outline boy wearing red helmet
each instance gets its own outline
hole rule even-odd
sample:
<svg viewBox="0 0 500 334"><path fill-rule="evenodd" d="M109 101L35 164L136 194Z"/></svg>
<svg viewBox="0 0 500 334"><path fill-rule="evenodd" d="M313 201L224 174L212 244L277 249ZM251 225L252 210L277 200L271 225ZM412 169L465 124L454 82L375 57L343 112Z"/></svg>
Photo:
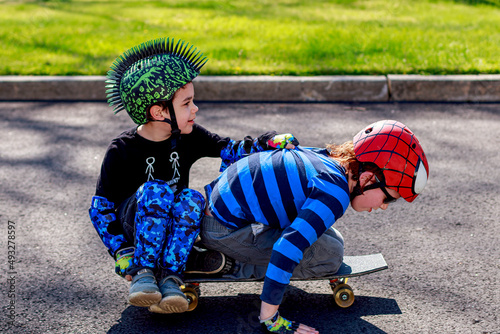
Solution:
<svg viewBox="0 0 500 334"><path fill-rule="evenodd" d="M355 211L371 211L380 208L385 210L390 203L401 197L411 203L425 187L429 170L426 157L416 137L404 124L389 119L371 124L361 131L350 141L340 145L330 145L325 149L296 147L296 149L257 153L241 160L231 166L217 179L205 187L208 205L201 229L202 240L207 248L218 250L235 259L238 265L236 271L231 274L236 278L264 278L260 316L263 329L267 332L278 333L318 333L315 329L302 324L298 325L281 317L278 311L285 290L292 276L299 278L321 277L334 274L342 263L343 253L343 237L332 226L344 213L350 203Z"/></svg>

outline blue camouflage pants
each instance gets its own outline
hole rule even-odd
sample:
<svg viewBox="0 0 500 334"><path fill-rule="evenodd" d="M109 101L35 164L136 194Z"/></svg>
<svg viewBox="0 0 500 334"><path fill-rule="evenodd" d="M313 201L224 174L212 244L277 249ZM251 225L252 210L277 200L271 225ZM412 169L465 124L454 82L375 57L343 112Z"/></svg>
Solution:
<svg viewBox="0 0 500 334"><path fill-rule="evenodd" d="M123 211L122 222L127 238L135 244L134 264L127 272L132 275L142 268L163 269L170 273L179 274L184 270L187 258L198 235L201 221L203 217L205 202L204 198L198 191L190 189L184 189L175 196L166 182L159 180L154 180L144 183L131 198Z"/></svg>

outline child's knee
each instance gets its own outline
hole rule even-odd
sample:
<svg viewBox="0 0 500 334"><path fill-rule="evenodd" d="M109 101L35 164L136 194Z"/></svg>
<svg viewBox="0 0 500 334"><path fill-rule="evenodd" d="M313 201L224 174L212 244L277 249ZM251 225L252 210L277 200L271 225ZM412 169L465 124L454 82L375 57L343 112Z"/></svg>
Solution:
<svg viewBox="0 0 500 334"><path fill-rule="evenodd" d="M203 195L199 192L193 189L185 188L176 196L175 200L176 204L174 205L177 205L181 203L187 203L190 205L196 205L196 206L204 208L205 204L205 200Z"/></svg>
<svg viewBox="0 0 500 334"><path fill-rule="evenodd" d="M330 228L318 239L314 245L317 250L318 254L324 254L331 258L336 257L342 259L344 254L344 240L341 234L335 228Z"/></svg>
<svg viewBox="0 0 500 334"><path fill-rule="evenodd" d="M138 190L136 195L138 210L144 212L145 215L150 215L154 216L168 213L172 205L174 198L174 193L166 182L161 180L155 180L144 183Z"/></svg>
<svg viewBox="0 0 500 334"><path fill-rule="evenodd" d="M195 225L199 226L204 213L205 204L205 200L202 194L195 190L191 189L183 189L176 197L172 209L172 215L175 221L184 220L189 225Z"/></svg>
<svg viewBox="0 0 500 334"><path fill-rule="evenodd" d="M342 246L343 249L344 246L344 239L342 235L338 230L334 229L333 229L335 233L335 237L339 242Z"/></svg>

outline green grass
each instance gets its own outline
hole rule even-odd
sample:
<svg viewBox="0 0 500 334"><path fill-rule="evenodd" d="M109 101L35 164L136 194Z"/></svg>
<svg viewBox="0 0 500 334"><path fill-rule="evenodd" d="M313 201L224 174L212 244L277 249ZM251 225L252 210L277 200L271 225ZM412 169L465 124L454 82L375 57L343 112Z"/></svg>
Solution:
<svg viewBox="0 0 500 334"><path fill-rule="evenodd" d="M150 39L167 36L184 39L195 45L209 57L209 61L201 72L206 75L317 75L340 74L455 74L500 73L500 1L402 0L329 0L256 0L220 1L198 0L160 1L0 1L0 75L103 75L117 56L132 46Z"/></svg>

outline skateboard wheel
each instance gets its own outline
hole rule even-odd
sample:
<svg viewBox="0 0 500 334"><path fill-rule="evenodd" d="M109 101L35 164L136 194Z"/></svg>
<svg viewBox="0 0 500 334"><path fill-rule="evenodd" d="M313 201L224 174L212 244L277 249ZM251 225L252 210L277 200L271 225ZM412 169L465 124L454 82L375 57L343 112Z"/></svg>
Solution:
<svg viewBox="0 0 500 334"><path fill-rule="evenodd" d="M355 297L351 287L347 284L341 283L336 286L333 291L334 300L336 304L337 305L342 308L347 308L351 306L354 302Z"/></svg>
<svg viewBox="0 0 500 334"><path fill-rule="evenodd" d="M199 298L199 294L196 288L192 286L187 286L182 289L182 291L188 300L189 304L187 312L188 311L193 311L198 305Z"/></svg>

